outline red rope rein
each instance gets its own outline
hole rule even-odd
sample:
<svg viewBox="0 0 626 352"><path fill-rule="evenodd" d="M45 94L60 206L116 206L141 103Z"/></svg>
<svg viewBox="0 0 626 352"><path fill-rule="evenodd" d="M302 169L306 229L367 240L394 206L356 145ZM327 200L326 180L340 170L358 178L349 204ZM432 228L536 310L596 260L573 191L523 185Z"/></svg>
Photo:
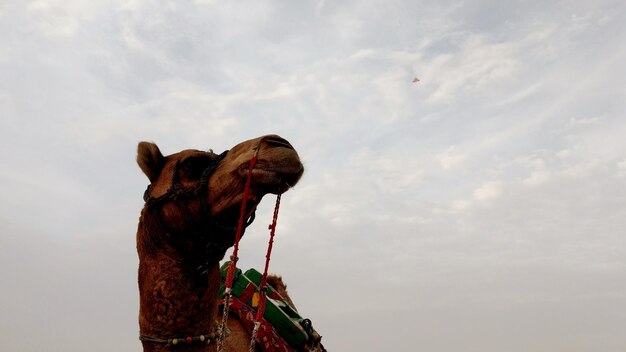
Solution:
<svg viewBox="0 0 626 352"><path fill-rule="evenodd" d="M242 202L232 255L230 257L230 262L227 273L225 282L224 303L222 321L219 328L219 333L217 341L217 351L221 352L223 347L223 341L225 334L232 293L232 289L238 256L239 243L242 235L247 202L250 198L250 187L252 176L252 172L257 160L257 150L250 161ZM259 287L259 303L255 318L254 328L251 336L250 351L255 351L256 336L265 310L266 302L267 280L268 271L274 239L281 198L281 194L278 193L274 210L272 223L269 226L270 234L264 269Z"/></svg>
<svg viewBox="0 0 626 352"><path fill-rule="evenodd" d="M242 198L242 202L240 212L240 216L238 222L233 251L232 255L230 256L231 262L229 269L227 273L226 282L226 287L229 291L232 288L233 278L236 267L236 264L238 260L238 254L239 244L243 230L243 226L246 209L247 201L251 198L249 194L252 175L252 171L257 160L257 156L258 148L250 161L247 177Z"/></svg>
<svg viewBox="0 0 626 352"><path fill-rule="evenodd" d="M252 171L256 163L258 150L257 149L250 161L244 190L238 223L232 255L230 257L230 264L226 276L224 298L224 304L222 320L219 329L220 334L217 343L217 351L221 352L223 347L223 341L225 334L228 317L234 274L236 268L236 264L238 260L238 252L239 244L243 230L243 226L247 203L250 198L250 187L252 176Z"/></svg>
<svg viewBox="0 0 626 352"><path fill-rule="evenodd" d="M272 251L278 215L278 211L280 206L281 194L278 194L275 205L272 224L269 225L270 234L266 257L265 265L259 287L260 300L255 319L254 329L252 333L249 351L255 352L256 336L263 317L266 304L267 279L268 269Z"/></svg>

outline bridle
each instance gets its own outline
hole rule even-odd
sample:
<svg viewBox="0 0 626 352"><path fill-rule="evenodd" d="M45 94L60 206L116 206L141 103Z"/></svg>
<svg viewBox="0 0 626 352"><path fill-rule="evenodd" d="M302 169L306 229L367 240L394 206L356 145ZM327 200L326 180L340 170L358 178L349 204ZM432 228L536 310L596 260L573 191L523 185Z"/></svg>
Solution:
<svg viewBox="0 0 626 352"><path fill-rule="evenodd" d="M206 198L208 190L208 182L210 177L227 154L228 150L215 157L205 168L196 184L191 187L184 187L180 181L179 172L181 161L177 162L173 168L171 185L165 193L156 197L151 195L152 184L148 185L143 197L146 211L154 213L161 227L165 230L165 234L169 239L174 248L181 253L183 258L195 258L195 270L200 274L207 274L210 262L221 259L229 247L233 245L231 238L237 230L237 226L224 224L211 215L211 210ZM191 253L189 249L185 249L170 232L162 220L161 210L164 205L171 202L185 202L184 205L187 209L185 222L193 225L194 230L190 235L201 245ZM202 220L194 219L190 214L189 204L190 200L198 200L201 206ZM245 221L244 228L248 227L255 219L255 211Z"/></svg>

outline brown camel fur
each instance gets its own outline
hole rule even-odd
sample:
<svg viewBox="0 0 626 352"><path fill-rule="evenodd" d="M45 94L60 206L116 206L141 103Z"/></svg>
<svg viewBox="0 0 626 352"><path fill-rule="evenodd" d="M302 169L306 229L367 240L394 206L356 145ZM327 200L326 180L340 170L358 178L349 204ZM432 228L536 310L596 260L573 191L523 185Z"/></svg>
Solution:
<svg viewBox="0 0 626 352"><path fill-rule="evenodd" d="M216 330L217 298L220 281L219 262L223 257L227 248L233 244L250 160L256 152L258 160L252 172L251 197L246 204L245 218L249 219L264 195L283 193L298 182L304 170L297 153L287 141L276 135L269 135L243 142L232 148L225 156L196 150L186 150L164 157L156 145L148 142L139 142L137 162L151 183L146 192L146 204L142 210L137 233L137 247L139 259L138 279L140 295L139 327L141 336L158 339L205 335ZM183 351L188 352L215 351L215 344L188 344L182 349L177 346L168 346L144 338L142 342L144 351ZM226 340L225 349L233 351L240 347L231 345L239 339L234 336L241 332L236 321L228 325L234 333Z"/></svg>

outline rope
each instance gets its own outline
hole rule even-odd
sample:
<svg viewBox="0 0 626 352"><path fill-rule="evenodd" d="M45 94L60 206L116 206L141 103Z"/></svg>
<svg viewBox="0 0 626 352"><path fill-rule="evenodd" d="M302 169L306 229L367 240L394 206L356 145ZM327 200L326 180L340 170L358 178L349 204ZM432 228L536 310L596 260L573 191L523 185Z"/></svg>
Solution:
<svg viewBox="0 0 626 352"><path fill-rule="evenodd" d="M257 160L258 147L250 161L250 162L243 194L239 220L236 233L233 251L233 253L230 257L230 263L227 274L225 284L224 301L223 316L219 331L224 333L227 324L234 274L236 268L236 264L239 258L237 257L239 244L242 234L247 202L250 198L249 194L252 175L252 171ZM217 351L221 352L223 347L223 339L225 334L221 333L218 337L217 344Z"/></svg>
<svg viewBox="0 0 626 352"><path fill-rule="evenodd" d="M216 333L210 333L197 336L191 336L174 338L164 339L154 337L145 335L140 335L139 338L142 341L168 345L189 344L198 343L202 343L209 344L216 341Z"/></svg>
<svg viewBox="0 0 626 352"><path fill-rule="evenodd" d="M220 333L217 338L217 351L222 352L223 348L223 340L229 315L234 277L238 255L239 244L244 226L244 219L247 202L250 198L249 194L252 175L252 171L257 160L258 148L250 161L246 182L243 195L241 209L235 239L233 251L227 273L225 282L223 316L219 331ZM258 332L264 312L266 304L267 278L268 271L274 239L281 198L281 193L277 197L272 222L269 226L270 234L264 269L259 287L260 300L258 308L256 313L254 327L251 337L249 352L255 352L255 346Z"/></svg>
<svg viewBox="0 0 626 352"><path fill-rule="evenodd" d="M269 241L267 250L264 270L259 287L260 295L259 305L256 313L254 329L252 333L249 351L254 352L257 334L263 317L266 304L267 278L268 269L272 251L279 208L281 199L281 194L278 194L277 197L274 211L272 224L269 225L270 233Z"/></svg>

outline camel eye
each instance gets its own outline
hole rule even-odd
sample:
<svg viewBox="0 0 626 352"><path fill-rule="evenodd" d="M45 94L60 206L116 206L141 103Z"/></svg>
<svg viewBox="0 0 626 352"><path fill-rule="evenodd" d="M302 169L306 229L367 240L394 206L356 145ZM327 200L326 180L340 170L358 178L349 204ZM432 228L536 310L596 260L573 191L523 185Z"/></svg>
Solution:
<svg viewBox="0 0 626 352"><path fill-rule="evenodd" d="M189 179L196 179L200 178L206 166L206 160L202 158L191 157L184 160L181 165L181 168Z"/></svg>

